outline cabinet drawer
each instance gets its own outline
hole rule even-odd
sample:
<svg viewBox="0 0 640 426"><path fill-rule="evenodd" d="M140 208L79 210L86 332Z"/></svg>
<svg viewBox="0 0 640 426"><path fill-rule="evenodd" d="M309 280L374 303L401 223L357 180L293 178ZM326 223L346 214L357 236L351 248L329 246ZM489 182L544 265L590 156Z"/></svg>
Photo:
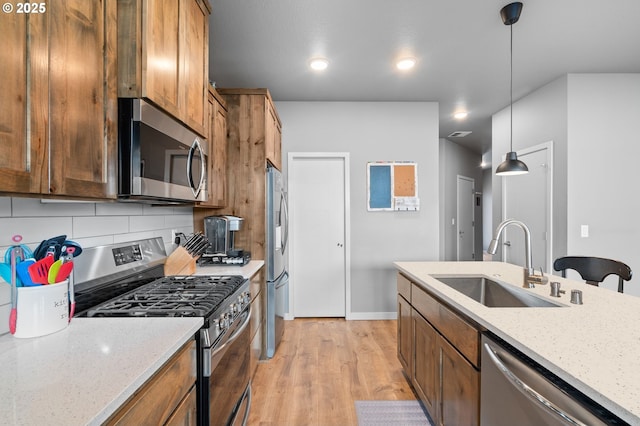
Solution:
<svg viewBox="0 0 640 426"><path fill-rule="evenodd" d="M412 284L411 294L412 294L412 306L423 316L464 356L475 366L479 367L480 345L480 334L476 328L437 300L425 291L416 285Z"/></svg>
<svg viewBox="0 0 640 426"><path fill-rule="evenodd" d="M144 385L131 397L127 403L107 421L108 425L162 424L166 422L196 382L196 341L192 340L186 344Z"/></svg>
<svg viewBox="0 0 640 426"><path fill-rule="evenodd" d="M404 297L407 301L411 302L411 282L405 277L398 272L397 279L397 289L398 293Z"/></svg>

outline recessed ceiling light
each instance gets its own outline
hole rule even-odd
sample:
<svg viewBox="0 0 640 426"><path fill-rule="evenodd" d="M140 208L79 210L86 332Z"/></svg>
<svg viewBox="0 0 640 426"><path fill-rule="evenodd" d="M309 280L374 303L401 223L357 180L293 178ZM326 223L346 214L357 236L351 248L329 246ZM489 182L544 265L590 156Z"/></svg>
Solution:
<svg viewBox="0 0 640 426"><path fill-rule="evenodd" d="M454 114L454 118L459 119L463 119L467 117L468 116L468 112L464 111L459 111L455 113Z"/></svg>
<svg viewBox="0 0 640 426"><path fill-rule="evenodd" d="M323 58L315 58L311 60L309 64L312 69L314 70L321 71L326 69L327 68L329 63L327 59Z"/></svg>
<svg viewBox="0 0 640 426"><path fill-rule="evenodd" d="M414 67L416 63L416 59L414 58L405 58L400 60L396 63L396 67L400 70L408 70Z"/></svg>

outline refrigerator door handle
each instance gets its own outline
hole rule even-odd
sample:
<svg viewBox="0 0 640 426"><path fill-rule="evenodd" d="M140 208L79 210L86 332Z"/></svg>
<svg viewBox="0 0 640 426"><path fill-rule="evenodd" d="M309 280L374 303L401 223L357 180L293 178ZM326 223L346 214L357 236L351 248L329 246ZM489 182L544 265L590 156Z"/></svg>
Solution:
<svg viewBox="0 0 640 426"><path fill-rule="evenodd" d="M282 216L280 219L280 223L283 223L284 233L282 241L281 249L283 253L288 243L288 209L284 191L281 192L280 207L280 213L281 217L284 212L284 221L282 221Z"/></svg>

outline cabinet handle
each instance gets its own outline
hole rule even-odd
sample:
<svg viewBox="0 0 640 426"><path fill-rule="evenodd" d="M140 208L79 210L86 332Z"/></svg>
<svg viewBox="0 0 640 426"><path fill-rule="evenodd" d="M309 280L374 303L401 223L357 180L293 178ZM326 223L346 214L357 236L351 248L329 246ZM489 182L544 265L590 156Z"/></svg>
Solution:
<svg viewBox="0 0 640 426"><path fill-rule="evenodd" d="M529 399L551 414L558 417L569 424L579 426L588 426L562 410L528 385L521 380L502 362L497 353L488 343L484 343L485 349L491 360L499 370L508 380L512 385Z"/></svg>

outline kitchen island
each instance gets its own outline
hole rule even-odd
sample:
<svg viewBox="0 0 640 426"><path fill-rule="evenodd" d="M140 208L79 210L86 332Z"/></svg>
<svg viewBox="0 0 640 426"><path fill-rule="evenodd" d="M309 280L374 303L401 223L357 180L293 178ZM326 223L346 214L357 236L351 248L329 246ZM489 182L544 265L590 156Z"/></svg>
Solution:
<svg viewBox="0 0 640 426"><path fill-rule="evenodd" d="M550 291L549 284L526 290L546 299L566 306L554 308L493 308L484 306L434 278L437 274L481 274L521 288L524 277L523 267L500 262L395 262L395 266L407 278L483 328L495 334L630 424L640 425L640 369L638 362L640 351L640 298L622 294L606 289L587 285L581 282L553 276L551 280L560 282L565 293L559 298L549 296ZM572 288L582 290L584 304L576 305L569 302Z"/></svg>
<svg viewBox="0 0 640 426"><path fill-rule="evenodd" d="M16 338L8 334L0 336L0 416L2 424L15 425L100 425L113 414L179 350L203 325L203 318L74 318L69 326L63 330L49 335L26 339Z"/></svg>

